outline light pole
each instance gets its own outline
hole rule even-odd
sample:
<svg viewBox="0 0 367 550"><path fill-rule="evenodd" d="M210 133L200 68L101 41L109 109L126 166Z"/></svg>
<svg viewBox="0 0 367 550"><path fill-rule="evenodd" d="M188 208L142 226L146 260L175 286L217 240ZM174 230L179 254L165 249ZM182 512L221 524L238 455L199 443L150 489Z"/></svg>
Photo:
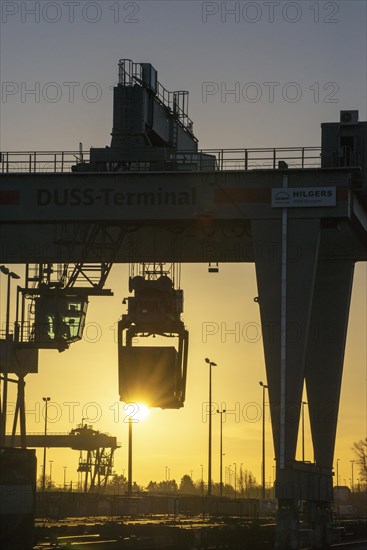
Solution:
<svg viewBox="0 0 367 550"><path fill-rule="evenodd" d="M336 466L337 482L337 486L339 486L339 459L340 461L339 457L336 462Z"/></svg>
<svg viewBox="0 0 367 550"><path fill-rule="evenodd" d="M302 414L301 418L302 424L302 460L304 463L305 459L305 441L304 418L304 406L307 405L307 402L302 401Z"/></svg>
<svg viewBox="0 0 367 550"><path fill-rule="evenodd" d="M236 497L237 481L237 463L234 463L234 468L235 466L234 473L234 497L236 501Z"/></svg>
<svg viewBox="0 0 367 550"><path fill-rule="evenodd" d="M351 476L352 474L351 481L351 489L353 493L354 491L354 462L356 461L352 460L350 461L351 463Z"/></svg>
<svg viewBox="0 0 367 550"><path fill-rule="evenodd" d="M265 499L265 390L269 387L266 385L261 381L259 383L262 388L262 477L262 499Z"/></svg>
<svg viewBox="0 0 367 550"><path fill-rule="evenodd" d="M231 473L232 475L231 469L231 465L228 465L227 469L228 473L228 483L230 489L231 486Z"/></svg>
<svg viewBox="0 0 367 550"><path fill-rule="evenodd" d="M9 270L6 266L2 265L0 267L0 272L6 275L8 279L7 284L7 291L6 314L6 338L7 340L10 334L10 287L11 279L20 279L20 276L13 272Z"/></svg>
<svg viewBox="0 0 367 550"><path fill-rule="evenodd" d="M45 491L45 487L46 469L46 450L47 426L47 420L48 402L50 401L50 397L44 397L42 398L45 403L45 417L44 438L44 442L43 463L43 469L42 486L42 490Z"/></svg>
<svg viewBox="0 0 367 550"><path fill-rule="evenodd" d="M49 486L51 491L52 485L52 468L53 460L49 460L50 468L50 481Z"/></svg>
<svg viewBox="0 0 367 550"><path fill-rule="evenodd" d="M127 410L133 407L133 413L129 414L128 419L128 477L127 492L128 496L132 495L133 478L132 477L132 456L133 422L136 423L145 419L150 413L150 411L148 407L142 404L136 403L127 403L124 405L124 409ZM136 412L136 406L138 406L138 410Z"/></svg>
<svg viewBox="0 0 367 550"><path fill-rule="evenodd" d="M7 411L8 380L8 368L6 360L3 375L3 385L2 406L2 410L0 432L0 446L5 446ZM1 264L0 268L0 272L7 276L7 290L6 313L6 318L5 335L7 341L10 337L10 301L11 279L20 279L20 276L15 273L11 271L5 266Z"/></svg>
<svg viewBox="0 0 367 550"><path fill-rule="evenodd" d="M128 492L128 496L132 496L132 417L130 414L128 421Z"/></svg>
<svg viewBox="0 0 367 550"><path fill-rule="evenodd" d="M204 486L203 475L203 466L201 463L200 467L201 465L201 496L203 497Z"/></svg>
<svg viewBox="0 0 367 550"><path fill-rule="evenodd" d="M223 466L223 415L226 411L225 409L221 410L223 411L217 410L217 412L220 416L220 495L222 498L223 492L223 478L222 474Z"/></svg>
<svg viewBox="0 0 367 550"><path fill-rule="evenodd" d="M67 466L62 467L64 468L64 492L66 489L66 474Z"/></svg>
<svg viewBox="0 0 367 550"><path fill-rule="evenodd" d="M209 358L205 358L205 362L209 365L209 431L208 454L208 486L207 495L211 497L212 489L211 477L212 457L212 366L217 366L216 363L212 362Z"/></svg>

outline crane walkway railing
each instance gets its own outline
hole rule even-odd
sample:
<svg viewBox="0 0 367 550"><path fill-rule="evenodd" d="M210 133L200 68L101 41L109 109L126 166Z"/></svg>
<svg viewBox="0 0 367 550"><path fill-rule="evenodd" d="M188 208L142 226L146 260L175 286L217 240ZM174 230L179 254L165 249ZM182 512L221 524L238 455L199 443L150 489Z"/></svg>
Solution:
<svg viewBox="0 0 367 550"><path fill-rule="evenodd" d="M196 152L186 151L168 153L164 170L185 169L185 165L193 170L218 171L241 171L265 169L275 169L279 167L279 162L285 163L290 168L317 168L321 166L321 147L283 147L279 148L249 148L227 149L203 149ZM90 151L10 151L0 153L0 173L70 173L76 165L87 165L90 161ZM139 158L122 159L124 162L109 163L105 171L114 171L113 165L116 164L115 171L154 171L154 163L139 162ZM163 170L161 164L159 170Z"/></svg>
<svg viewBox="0 0 367 550"><path fill-rule="evenodd" d="M86 153L78 151L13 151L9 152L0 152L0 173L64 173L72 172L72 166L84 162L89 162L89 151Z"/></svg>

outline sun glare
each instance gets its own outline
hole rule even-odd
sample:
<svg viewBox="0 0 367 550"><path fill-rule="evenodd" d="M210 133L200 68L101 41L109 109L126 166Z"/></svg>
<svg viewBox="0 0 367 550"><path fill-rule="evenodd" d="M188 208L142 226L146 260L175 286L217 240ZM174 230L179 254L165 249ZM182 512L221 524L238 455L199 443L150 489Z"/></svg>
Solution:
<svg viewBox="0 0 367 550"><path fill-rule="evenodd" d="M145 404L141 403L130 403L125 407L127 407L127 411L128 417L129 417L134 421L142 421L146 419L151 413L151 410Z"/></svg>

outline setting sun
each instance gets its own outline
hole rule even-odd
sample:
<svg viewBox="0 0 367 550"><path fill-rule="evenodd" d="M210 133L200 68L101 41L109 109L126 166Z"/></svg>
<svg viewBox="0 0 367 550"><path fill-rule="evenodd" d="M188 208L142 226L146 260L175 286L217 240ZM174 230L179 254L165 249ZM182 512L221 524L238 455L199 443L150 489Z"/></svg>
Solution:
<svg viewBox="0 0 367 550"><path fill-rule="evenodd" d="M130 419L131 417L132 422L139 422L144 420L151 414L151 410L144 404L140 403L134 403L128 403L124 405L124 408L127 414L127 418Z"/></svg>

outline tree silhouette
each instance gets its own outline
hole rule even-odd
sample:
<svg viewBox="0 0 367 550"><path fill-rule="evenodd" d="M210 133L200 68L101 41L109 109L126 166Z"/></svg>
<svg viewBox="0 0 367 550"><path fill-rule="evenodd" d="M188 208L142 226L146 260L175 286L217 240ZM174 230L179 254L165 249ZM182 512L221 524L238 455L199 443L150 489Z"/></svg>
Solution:
<svg viewBox="0 0 367 550"><path fill-rule="evenodd" d="M179 492L186 494L194 494L196 493L196 489L191 477L186 474L182 477L179 488Z"/></svg>
<svg viewBox="0 0 367 550"><path fill-rule="evenodd" d="M50 483L50 476L46 474L45 477L45 490L48 491L52 490L56 490L57 488L56 484L53 482ZM37 490L43 490L43 474L41 474L38 479L37 482Z"/></svg>
<svg viewBox="0 0 367 550"><path fill-rule="evenodd" d="M154 481L150 481L146 488L148 492L163 494L172 493L176 493L178 492L178 488L177 484L175 480L167 480L165 481L158 482Z"/></svg>
<svg viewBox="0 0 367 550"><path fill-rule="evenodd" d="M357 462L358 466L359 464L360 478L362 482L367 483L367 436L365 439L354 443L352 449L355 454L357 458Z"/></svg>
<svg viewBox="0 0 367 550"><path fill-rule="evenodd" d="M109 481L108 480L107 488L108 492L112 492L115 494L123 494L127 491L128 481L127 483L127 478L123 475L113 475Z"/></svg>
<svg viewBox="0 0 367 550"><path fill-rule="evenodd" d="M149 492L157 493L159 488L158 483L154 481L150 481L146 488Z"/></svg>

